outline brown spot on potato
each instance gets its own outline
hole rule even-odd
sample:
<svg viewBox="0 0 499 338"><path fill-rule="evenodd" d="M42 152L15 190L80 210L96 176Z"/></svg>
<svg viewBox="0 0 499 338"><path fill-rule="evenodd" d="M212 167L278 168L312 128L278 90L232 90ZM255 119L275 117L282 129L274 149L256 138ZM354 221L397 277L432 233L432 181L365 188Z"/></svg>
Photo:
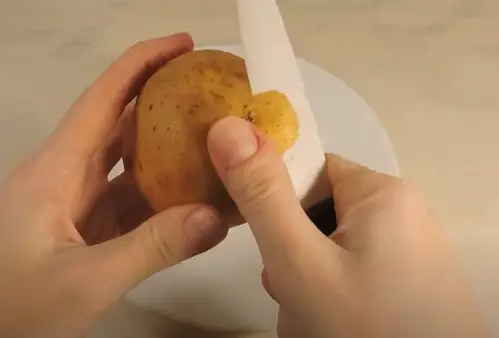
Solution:
<svg viewBox="0 0 499 338"><path fill-rule="evenodd" d="M222 95L212 90L210 90L209 93L213 96L218 99L226 101L225 100L225 96Z"/></svg>

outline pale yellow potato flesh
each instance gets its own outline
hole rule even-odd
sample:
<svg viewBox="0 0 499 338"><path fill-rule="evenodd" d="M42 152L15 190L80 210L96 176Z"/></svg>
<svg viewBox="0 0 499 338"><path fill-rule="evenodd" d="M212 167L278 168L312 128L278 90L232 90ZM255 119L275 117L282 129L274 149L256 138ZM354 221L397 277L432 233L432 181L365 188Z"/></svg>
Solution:
<svg viewBox="0 0 499 338"><path fill-rule="evenodd" d="M147 82L138 97L136 109L136 143L133 164L134 173L139 187L151 207L157 212L179 205L201 203L212 205L229 220L233 220L238 215L237 208L226 192L213 167L207 149L207 134L211 127L218 121L228 116L236 116L248 120L269 136L281 153L286 152L294 143L299 135L299 125L296 113L285 95L276 91L271 91L252 97L244 60L233 54L216 50L192 51L171 61L154 74Z"/></svg>
<svg viewBox="0 0 499 338"><path fill-rule="evenodd" d="M291 104L285 95L277 91L271 91L253 96L245 107L244 112L244 117L251 122L266 134L273 141L280 152L285 153L294 143L298 137L299 126L297 116Z"/></svg>

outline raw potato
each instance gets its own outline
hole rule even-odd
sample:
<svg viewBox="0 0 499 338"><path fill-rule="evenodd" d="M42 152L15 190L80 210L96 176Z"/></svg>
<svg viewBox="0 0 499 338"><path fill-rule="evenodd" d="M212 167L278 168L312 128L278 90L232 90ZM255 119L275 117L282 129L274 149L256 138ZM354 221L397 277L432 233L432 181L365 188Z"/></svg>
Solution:
<svg viewBox="0 0 499 338"><path fill-rule="evenodd" d="M228 116L235 116L247 119L267 134L275 143L278 149L283 153L291 147L298 137L299 127L297 116L286 96L276 91L268 92L252 97L244 60L237 56L226 52L214 50L204 50L187 53L171 61L151 77L142 90L137 102L137 139L134 162L134 170L139 187L153 209L158 212L177 205L200 203L212 205L231 221L238 215L237 209L219 179L211 163L206 144L208 131L213 124Z"/></svg>

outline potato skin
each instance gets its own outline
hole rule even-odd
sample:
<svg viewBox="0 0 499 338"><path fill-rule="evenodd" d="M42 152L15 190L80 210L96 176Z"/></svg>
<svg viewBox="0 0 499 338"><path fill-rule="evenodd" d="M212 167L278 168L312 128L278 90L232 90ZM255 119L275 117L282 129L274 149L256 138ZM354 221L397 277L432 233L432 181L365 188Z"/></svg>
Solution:
<svg viewBox="0 0 499 338"><path fill-rule="evenodd" d="M173 206L197 203L212 205L223 215L229 218L238 213L234 203L228 195L213 167L207 149L207 134L213 124L228 116L237 116L255 122L263 122L264 130L276 143L281 152L290 147L298 135L298 125L296 115L290 106L283 104L283 97L276 93L262 94L261 104L252 96L244 60L233 54L216 50L204 50L187 53L171 61L154 74L147 82L138 98L136 108L136 138L135 157L133 161L134 172L139 187L152 208L158 213ZM260 112L266 110L265 105L272 107L273 116L259 117ZM275 101L280 107L272 106ZM279 137L281 130L283 137Z"/></svg>

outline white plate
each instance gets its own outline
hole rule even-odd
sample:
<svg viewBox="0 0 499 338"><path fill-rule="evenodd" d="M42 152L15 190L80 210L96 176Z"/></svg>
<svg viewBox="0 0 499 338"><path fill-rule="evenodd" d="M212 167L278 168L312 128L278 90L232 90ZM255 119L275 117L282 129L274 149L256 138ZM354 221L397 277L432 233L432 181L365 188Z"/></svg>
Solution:
<svg viewBox="0 0 499 338"><path fill-rule="evenodd" d="M264 291L260 282L261 264L258 252L248 227L242 226L232 230L225 242L210 252L151 277L129 293L128 299L134 303L177 321L211 329L234 330L262 330L275 328L277 307ZM381 172L398 175L399 171L393 148L385 130L372 110L358 95L343 82L324 70L300 58L299 64L309 99L320 129L320 135L326 151L338 154ZM208 47L223 50L242 55L241 47L237 45ZM113 176L121 173L123 167L119 166L113 170Z"/></svg>

